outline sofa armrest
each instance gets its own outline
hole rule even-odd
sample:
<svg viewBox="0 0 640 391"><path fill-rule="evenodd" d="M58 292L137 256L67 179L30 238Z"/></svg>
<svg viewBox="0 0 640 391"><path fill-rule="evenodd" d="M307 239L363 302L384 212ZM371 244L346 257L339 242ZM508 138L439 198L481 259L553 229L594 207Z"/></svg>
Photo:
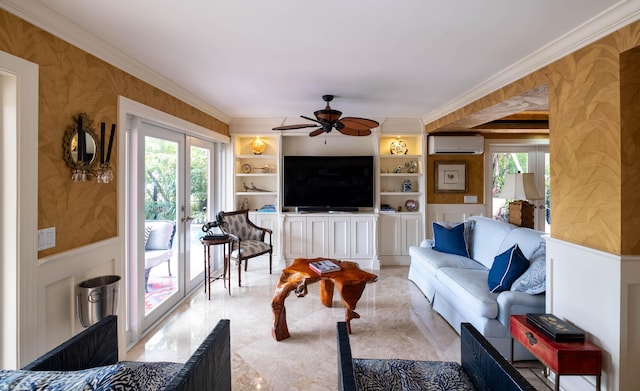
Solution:
<svg viewBox="0 0 640 391"><path fill-rule="evenodd" d="M499 294L497 299L498 307L498 319L501 324L508 329L510 324L510 315L515 314L538 313L545 313L545 294L532 295L517 291L504 291Z"/></svg>
<svg viewBox="0 0 640 391"><path fill-rule="evenodd" d="M117 320L117 316L108 316L101 321L91 326L35 360L23 367L22 370L43 371L47 370L64 371L73 371L114 364L118 362L118 351Z"/></svg>
<svg viewBox="0 0 640 391"><path fill-rule="evenodd" d="M426 248L430 248L433 247L434 243L434 240L432 239L425 239L420 243L420 247Z"/></svg>
<svg viewBox="0 0 640 391"><path fill-rule="evenodd" d="M230 343L230 320L224 319L219 322L185 364L184 366L169 383L164 389L166 391L198 391L202 390L223 391L231 391L231 366Z"/></svg>
<svg viewBox="0 0 640 391"><path fill-rule="evenodd" d="M357 391L357 387L353 365L352 356L350 345L350 341L346 322L337 322L337 338L338 360L338 391Z"/></svg>
<svg viewBox="0 0 640 391"><path fill-rule="evenodd" d="M461 325L461 363L464 370L471 380L476 390L498 390L521 391L534 391L537 389L531 385L516 368L505 359L499 352L482 334L469 323L462 322Z"/></svg>

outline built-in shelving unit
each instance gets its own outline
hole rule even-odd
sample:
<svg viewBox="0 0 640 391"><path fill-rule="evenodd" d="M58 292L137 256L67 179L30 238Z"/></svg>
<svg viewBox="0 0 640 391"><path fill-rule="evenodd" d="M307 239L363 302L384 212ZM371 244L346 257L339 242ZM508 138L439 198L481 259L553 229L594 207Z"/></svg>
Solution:
<svg viewBox="0 0 640 391"><path fill-rule="evenodd" d="M278 206L279 180L279 169L278 138L274 136L251 135L233 137L234 149L234 202L235 208L240 209L245 203L250 210L257 210L266 205L274 205L277 211ZM259 154L253 153L252 144L258 137L265 145L264 151Z"/></svg>
<svg viewBox="0 0 640 391"><path fill-rule="evenodd" d="M384 212L383 204L389 206L398 212L421 212L423 208L422 196L424 191L422 145L423 135L398 135L394 136L381 136L379 151L380 167L379 182L380 211ZM415 208L407 207L409 201L413 201ZM391 146L404 146L398 151ZM401 152L406 150L406 154Z"/></svg>
<svg viewBox="0 0 640 391"><path fill-rule="evenodd" d="M240 208L246 201L253 223L273 229L274 233L276 250L285 260L290 261L296 257L310 257L321 256L351 259L361 262L364 268L376 268L383 264L409 264L408 247L419 244L423 238L425 206L425 183L424 134L422 125L417 120L405 119L387 119L379 129L375 129L370 137L348 137L335 132L310 138L307 130L274 133L270 129L283 123L246 119L233 124L230 128L233 147L233 208ZM320 214L301 214L290 208L283 208L281 197L281 176L283 156L290 155L317 156L374 156L376 170L375 201L374 208L361 208L358 213L336 215ZM267 145L260 155L253 154L251 144L258 136ZM270 203L276 207L276 212L259 212L260 207ZM381 209L382 204L388 204L393 210L387 212ZM402 145L399 149L390 150L392 143ZM407 208L407 201L412 201L416 208Z"/></svg>
<svg viewBox="0 0 640 391"><path fill-rule="evenodd" d="M392 134L393 127L380 135L378 152L379 160L379 178L378 182L379 198L378 245L381 264L409 264L409 247L420 243L423 238L423 233L425 202L424 151L424 137L419 128L417 133L404 133Z"/></svg>

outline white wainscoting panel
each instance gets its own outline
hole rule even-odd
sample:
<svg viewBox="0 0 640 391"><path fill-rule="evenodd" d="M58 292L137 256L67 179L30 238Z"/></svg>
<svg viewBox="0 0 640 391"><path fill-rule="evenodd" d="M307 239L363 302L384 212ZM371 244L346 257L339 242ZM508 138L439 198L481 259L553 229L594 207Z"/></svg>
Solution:
<svg viewBox="0 0 640 391"><path fill-rule="evenodd" d="M432 222L436 221L464 222L469 217L479 215L481 216L485 214L485 206L482 204L427 204L426 234L426 238L433 238Z"/></svg>
<svg viewBox="0 0 640 391"><path fill-rule="evenodd" d="M615 255L555 239L549 238L547 242L547 311L574 324L586 332L588 340L601 348L603 352L602 390L620 390L635 389L640 382L640 374L635 367L640 360L640 340L638 336L640 323L640 257ZM566 390L595 390L595 376L562 376L561 387Z"/></svg>
<svg viewBox="0 0 640 391"><path fill-rule="evenodd" d="M84 280L102 275L121 275L119 286L118 310L119 336L124 336L125 302L126 285L122 257L122 242L117 237L40 259L36 268L35 278L36 282L34 291L36 306L36 337L31 340L35 347L36 357L21 357L22 366L85 329L78 320L76 308L75 287ZM119 343L120 353L125 354L124 338Z"/></svg>

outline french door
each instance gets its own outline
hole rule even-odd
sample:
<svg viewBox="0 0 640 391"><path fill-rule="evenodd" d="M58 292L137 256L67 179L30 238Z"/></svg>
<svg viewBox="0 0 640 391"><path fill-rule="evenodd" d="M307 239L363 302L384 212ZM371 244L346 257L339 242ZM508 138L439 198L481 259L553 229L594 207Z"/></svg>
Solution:
<svg viewBox="0 0 640 391"><path fill-rule="evenodd" d="M128 246L129 293L128 297L131 338L135 340L202 283L204 278L203 250L198 238L203 234L201 228L204 223L213 219L213 215L221 203L213 185L216 180L215 163L220 161L220 146L216 143L149 121L135 117L128 135L128 153L129 165L127 215L128 232L132 233Z"/></svg>
<svg viewBox="0 0 640 391"><path fill-rule="evenodd" d="M501 220L508 221L508 200L498 197L504 183L504 174L521 173L534 173L537 188L544 196L544 200L529 201L536 206L534 220L535 229L550 233L551 226L550 221L550 169L549 150L548 145L491 145L491 162L487 165L487 169L491 170L491 174L485 177L491 178L490 190L487 199L490 200L491 217Z"/></svg>

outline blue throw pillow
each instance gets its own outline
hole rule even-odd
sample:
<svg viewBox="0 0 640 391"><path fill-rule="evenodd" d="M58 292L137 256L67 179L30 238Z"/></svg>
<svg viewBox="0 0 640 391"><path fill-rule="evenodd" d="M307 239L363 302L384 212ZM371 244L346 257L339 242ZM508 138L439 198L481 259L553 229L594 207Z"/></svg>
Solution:
<svg viewBox="0 0 640 391"><path fill-rule="evenodd" d="M433 249L442 252L454 254L469 257L468 248L465 238L465 225L461 223L452 227L448 228L435 222L433 223L434 241L435 241Z"/></svg>
<svg viewBox="0 0 640 391"><path fill-rule="evenodd" d="M510 289L514 281L524 273L529 266L529 262L522 253L517 244L495 257L494 261L488 275L488 285L491 292L502 292Z"/></svg>

